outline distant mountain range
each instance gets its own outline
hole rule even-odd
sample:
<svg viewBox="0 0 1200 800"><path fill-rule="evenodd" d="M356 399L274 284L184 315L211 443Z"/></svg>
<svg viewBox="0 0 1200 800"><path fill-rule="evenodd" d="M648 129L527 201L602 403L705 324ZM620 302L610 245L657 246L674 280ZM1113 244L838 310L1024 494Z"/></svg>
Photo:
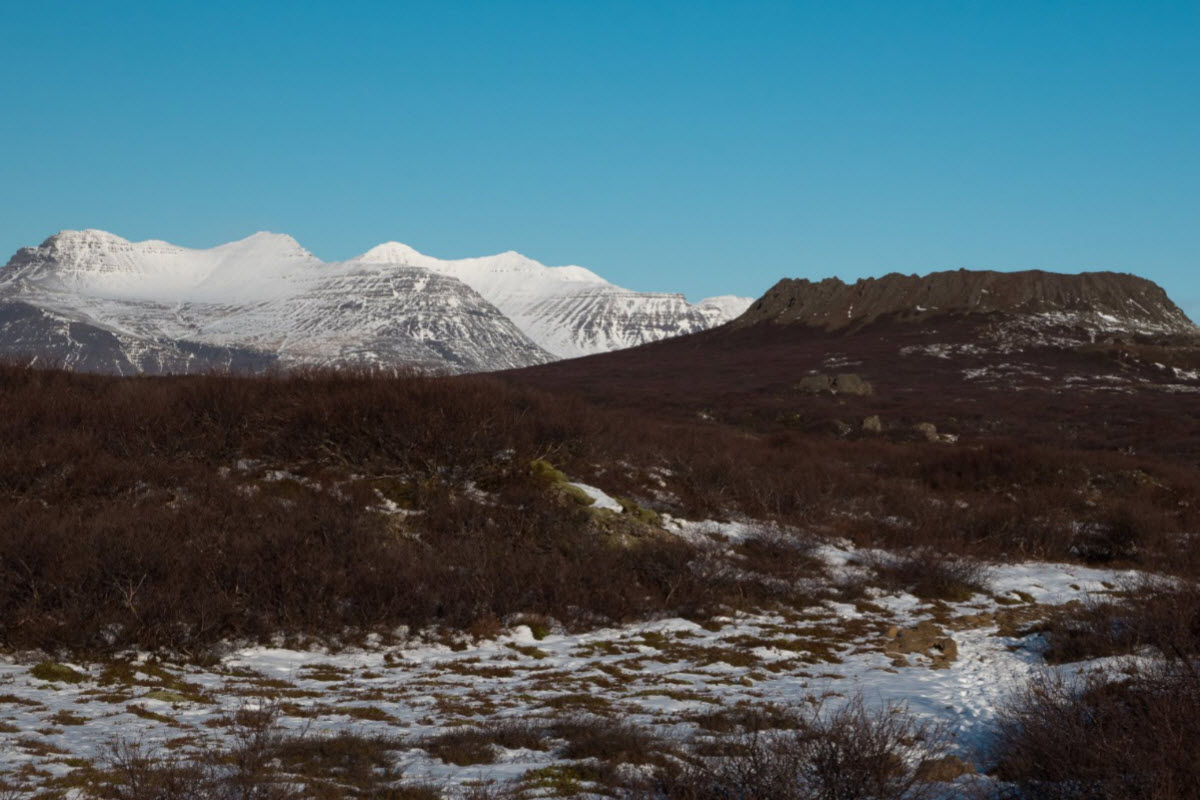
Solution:
<svg viewBox="0 0 1200 800"><path fill-rule="evenodd" d="M21 248L0 272L0 357L88 371L127 374L307 366L410 366L464 372L509 369L629 347L717 326L742 313L753 300L725 295L690 305L681 294L641 293L618 287L581 266L548 267L515 252L463 260L439 260L392 241L345 262L323 263L287 235L264 233L209 249L188 249L160 241L131 242L105 231L62 231L36 247Z"/></svg>

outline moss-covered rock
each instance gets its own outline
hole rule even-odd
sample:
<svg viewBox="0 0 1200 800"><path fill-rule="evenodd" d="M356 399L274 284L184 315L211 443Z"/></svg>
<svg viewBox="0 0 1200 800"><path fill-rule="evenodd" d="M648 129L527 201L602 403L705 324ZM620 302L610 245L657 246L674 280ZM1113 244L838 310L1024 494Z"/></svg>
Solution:
<svg viewBox="0 0 1200 800"><path fill-rule="evenodd" d="M565 474L553 466L549 461L538 459L531 462L530 469L533 476L551 484L568 483L568 480Z"/></svg>
<svg viewBox="0 0 1200 800"><path fill-rule="evenodd" d="M585 506L589 506L594 505L595 501L591 496L578 487L569 483L559 485L559 491L571 500L580 505Z"/></svg>
<svg viewBox="0 0 1200 800"><path fill-rule="evenodd" d="M564 473L556 468L547 461L539 459L531 462L530 469L533 476L546 484L559 494L570 501L582 506L592 506L596 501L580 488L572 484Z"/></svg>
<svg viewBox="0 0 1200 800"><path fill-rule="evenodd" d="M656 527L661 527L662 523L661 516L656 512L652 510L641 506L634 501L619 497L613 497L621 506L624 513L631 516L640 521Z"/></svg>
<svg viewBox="0 0 1200 800"><path fill-rule="evenodd" d="M30 669L30 674L37 679L49 682L56 682L76 684L85 680L86 676L70 667L62 664L47 661L38 664Z"/></svg>

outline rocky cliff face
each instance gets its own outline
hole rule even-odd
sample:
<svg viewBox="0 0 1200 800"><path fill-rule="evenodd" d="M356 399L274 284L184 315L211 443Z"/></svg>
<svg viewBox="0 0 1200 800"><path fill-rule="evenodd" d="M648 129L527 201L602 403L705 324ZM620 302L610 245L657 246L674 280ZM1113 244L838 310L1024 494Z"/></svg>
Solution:
<svg viewBox="0 0 1200 800"><path fill-rule="evenodd" d="M925 276L891 274L847 284L835 278L817 281L782 279L733 323L738 328L765 322L806 325L830 331L858 327L882 318L919 321L952 315L1008 314L1050 324L1073 326L1097 331L1154 335L1198 335L1200 331L1155 283L1134 275L1107 272L1092 272L1073 275L1037 271L1005 272L961 270L931 273Z"/></svg>

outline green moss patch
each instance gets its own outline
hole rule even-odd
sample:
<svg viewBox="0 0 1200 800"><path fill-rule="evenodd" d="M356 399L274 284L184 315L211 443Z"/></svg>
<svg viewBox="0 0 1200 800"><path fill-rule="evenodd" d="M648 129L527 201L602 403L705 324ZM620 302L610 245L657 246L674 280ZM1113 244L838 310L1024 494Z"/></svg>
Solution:
<svg viewBox="0 0 1200 800"><path fill-rule="evenodd" d="M661 528L662 522L661 516L657 512L639 505L634 501L620 497L614 497L617 503L622 507L623 513L628 515L648 525Z"/></svg>
<svg viewBox="0 0 1200 800"><path fill-rule="evenodd" d="M85 675L65 665L47 661L37 664L29 670L30 674L37 679L49 682L56 682L78 684L86 679Z"/></svg>
<svg viewBox="0 0 1200 800"><path fill-rule="evenodd" d="M533 476L573 502L583 506L590 506L594 504L594 499L581 489L571 483L566 475L547 461L539 459L531 462L530 469Z"/></svg>

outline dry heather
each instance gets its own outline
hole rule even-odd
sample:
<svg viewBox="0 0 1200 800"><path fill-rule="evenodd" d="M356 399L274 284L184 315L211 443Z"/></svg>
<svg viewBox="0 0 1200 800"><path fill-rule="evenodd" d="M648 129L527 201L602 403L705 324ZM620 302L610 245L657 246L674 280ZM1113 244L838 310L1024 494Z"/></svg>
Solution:
<svg viewBox="0 0 1200 800"><path fill-rule="evenodd" d="M1024 800L1069 800L1095 797L1116 800L1190 800L1200 797L1200 756L1195 745L1200 739L1200 685L1194 661L1173 659L1127 676L1091 675L1074 682L1049 677L1034 681L1018 693L1002 715L996 743L998 762L996 776L1012 784L1007 796Z"/></svg>
<svg viewBox="0 0 1200 800"><path fill-rule="evenodd" d="M0 381L0 639L5 646L84 651L161 647L202 658L223 640L276 635L335 636L408 625L483 629L515 614L539 614L577 627L668 612L699 617L731 608L789 602L795 579L816 568L802 545L766 538L739 546L740 571L721 568L706 549L661 533L657 511L695 520L740 515L868 544L973 558L1046 558L1162 567L1183 575L1200 574L1200 554L1185 534L1200 529L1200 472L1172 460L999 441L951 447L915 442L837 438L608 409L493 378L322 374L257 377L110 378L3 366ZM601 515L529 468L540 461L625 499L627 514Z"/></svg>

